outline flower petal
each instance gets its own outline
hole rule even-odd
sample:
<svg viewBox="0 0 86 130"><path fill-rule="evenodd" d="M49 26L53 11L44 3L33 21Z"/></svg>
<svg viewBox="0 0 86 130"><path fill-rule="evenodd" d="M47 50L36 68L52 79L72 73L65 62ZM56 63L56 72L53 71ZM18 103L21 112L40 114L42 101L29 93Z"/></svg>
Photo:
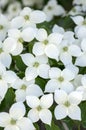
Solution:
<svg viewBox="0 0 86 130"><path fill-rule="evenodd" d="M55 89L56 91L59 87L59 85L57 81L53 79L51 80L49 80L46 85L45 88L45 92L50 92L51 93L55 92Z"/></svg>
<svg viewBox="0 0 86 130"><path fill-rule="evenodd" d="M0 127L5 127L9 124L10 120L11 119L9 114L5 112L1 112L0 115Z"/></svg>
<svg viewBox="0 0 86 130"><path fill-rule="evenodd" d="M36 78L38 76L37 69L37 68L32 67L28 67L25 72L26 80L29 81Z"/></svg>
<svg viewBox="0 0 86 130"><path fill-rule="evenodd" d="M76 45L71 45L69 48L69 53L70 51L71 55L76 57L80 56L82 52L81 52L80 48Z"/></svg>
<svg viewBox="0 0 86 130"><path fill-rule="evenodd" d="M8 83L14 83L16 81L17 77L16 73L10 70L6 71L3 75L3 79Z"/></svg>
<svg viewBox="0 0 86 130"><path fill-rule="evenodd" d="M7 125L4 130L19 130L19 126L18 128L16 125Z"/></svg>
<svg viewBox="0 0 86 130"><path fill-rule="evenodd" d="M40 42L36 43L35 43L33 47L33 53L37 56L45 54L44 53L45 46Z"/></svg>
<svg viewBox="0 0 86 130"><path fill-rule="evenodd" d="M58 79L56 78L60 77L61 73L61 70L59 68L53 67L49 70L49 78L54 79Z"/></svg>
<svg viewBox="0 0 86 130"><path fill-rule="evenodd" d="M17 102L24 102L26 98L26 92L24 90L20 89L19 89L15 91L16 99Z"/></svg>
<svg viewBox="0 0 86 130"><path fill-rule="evenodd" d="M27 88L26 93L27 95L31 95L39 97L39 96L43 95L42 89L37 85L35 84L31 84L33 85L29 85Z"/></svg>
<svg viewBox="0 0 86 130"><path fill-rule="evenodd" d="M6 53L10 53L12 51L16 48L17 44L16 40L10 37L9 37L6 39L5 40L3 44L3 49Z"/></svg>
<svg viewBox="0 0 86 130"><path fill-rule="evenodd" d="M75 24L78 25L82 25L82 24L84 20L85 19L81 16L74 16L76 17L71 17Z"/></svg>
<svg viewBox="0 0 86 130"><path fill-rule="evenodd" d="M39 66L37 70L39 76L45 79L48 79L49 77L49 72L50 66L46 64L43 64Z"/></svg>
<svg viewBox="0 0 86 130"><path fill-rule="evenodd" d="M24 41L27 42L31 42L34 38L36 33L36 29L32 28L33 27L30 27L26 28L23 30L21 35Z"/></svg>
<svg viewBox="0 0 86 130"><path fill-rule="evenodd" d="M58 61L59 52L58 48L54 45L52 44L48 44L50 45L47 45L45 49L45 53L49 58L56 59Z"/></svg>
<svg viewBox="0 0 86 130"><path fill-rule="evenodd" d="M76 58L75 65L79 66L84 67L86 66L86 55L84 54L80 56L81 57Z"/></svg>
<svg viewBox="0 0 86 130"><path fill-rule="evenodd" d="M42 28L43 29L38 29L38 30L36 34L36 38L38 41L42 41L46 40L48 35L47 36L47 31L46 30Z"/></svg>
<svg viewBox="0 0 86 130"><path fill-rule="evenodd" d="M40 104L42 108L50 108L52 106L53 102L53 95L51 94L45 94L47 95L43 95L40 100Z"/></svg>
<svg viewBox="0 0 86 130"><path fill-rule="evenodd" d="M62 72L62 76L63 76L65 80L70 81L74 79L75 75L72 71L67 68L65 68Z"/></svg>
<svg viewBox="0 0 86 130"><path fill-rule="evenodd" d="M56 90L55 93L55 97L54 95L55 101L57 104L63 104L67 101L68 97L66 92L62 90Z"/></svg>
<svg viewBox="0 0 86 130"><path fill-rule="evenodd" d="M17 43L17 45L15 49L10 53L15 56L20 54L23 50L23 45L21 43Z"/></svg>
<svg viewBox="0 0 86 130"><path fill-rule="evenodd" d="M18 119L17 125L18 125L20 129L18 130L22 129L20 130L36 130L30 119L23 117L25 118L20 119L19 121ZM16 129L15 128L15 130L16 130Z"/></svg>
<svg viewBox="0 0 86 130"><path fill-rule="evenodd" d="M51 110L46 109L42 109L39 114L39 116L43 123L50 125L51 125L52 115L50 111Z"/></svg>
<svg viewBox="0 0 86 130"><path fill-rule="evenodd" d="M69 102L72 104L78 105L82 100L82 92L79 92L75 91L69 94Z"/></svg>
<svg viewBox="0 0 86 130"><path fill-rule="evenodd" d="M4 53L4 52L0 54L0 60L3 65L8 68L10 67L12 59L10 55L8 53Z"/></svg>
<svg viewBox="0 0 86 130"><path fill-rule="evenodd" d="M69 107L68 110L68 115L71 119L76 120L80 120L81 122L81 111L79 107L75 105L73 105Z"/></svg>
<svg viewBox="0 0 86 130"><path fill-rule="evenodd" d="M35 108L39 106L40 105L40 101L38 97L34 96L27 96L26 99L27 105L32 108Z"/></svg>
<svg viewBox="0 0 86 130"><path fill-rule="evenodd" d="M67 108L63 105L59 105L55 108L54 115L55 113L55 118L58 120L60 120L64 118L68 115L67 110Z"/></svg>
<svg viewBox="0 0 86 130"><path fill-rule="evenodd" d="M21 102L17 102L19 103L14 103L11 107L9 111L10 115L13 119L20 119L24 116L26 112L24 104Z"/></svg>
<svg viewBox="0 0 86 130"><path fill-rule="evenodd" d="M74 87L71 82L66 81L61 84L61 89L68 93L71 93L74 89Z"/></svg>
<svg viewBox="0 0 86 130"><path fill-rule="evenodd" d="M31 109L28 113L28 118L33 122L37 122L39 119L39 113L37 109Z"/></svg>
<svg viewBox="0 0 86 130"><path fill-rule="evenodd" d="M72 64L72 56L68 53L62 53L60 56L60 60L62 61L64 65Z"/></svg>
<svg viewBox="0 0 86 130"><path fill-rule="evenodd" d="M46 16L44 12L37 10L35 11L33 11L30 16L31 21L34 23L41 23L45 21L46 20Z"/></svg>
<svg viewBox="0 0 86 130"><path fill-rule="evenodd" d="M21 57L25 65L30 66L32 66L32 64L34 61L34 56L33 55L29 53L24 53L26 54L21 54Z"/></svg>
<svg viewBox="0 0 86 130"><path fill-rule="evenodd" d="M62 34L58 33L51 33L48 38L49 42L53 44L59 45L61 43L63 36Z"/></svg>
<svg viewBox="0 0 86 130"><path fill-rule="evenodd" d="M24 22L24 18L22 16L18 16L14 18L13 18L11 22L11 27L14 28L19 28L23 26Z"/></svg>

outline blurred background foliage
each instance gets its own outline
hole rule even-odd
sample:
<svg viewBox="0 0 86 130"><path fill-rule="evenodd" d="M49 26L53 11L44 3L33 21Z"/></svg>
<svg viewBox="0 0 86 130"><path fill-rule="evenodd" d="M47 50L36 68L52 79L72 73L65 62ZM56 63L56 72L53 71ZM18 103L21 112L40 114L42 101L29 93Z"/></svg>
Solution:
<svg viewBox="0 0 86 130"><path fill-rule="evenodd" d="M72 119L66 118L64 120L60 121L56 121L54 117L53 115L53 119L51 127L47 125L44 125L40 120L39 122L34 124L37 130L67 130L64 126L64 122L67 125L68 129L69 130L86 130L86 102L82 102L80 105L80 106L82 113L82 120L81 122L75 121L70 120ZM63 17L54 17L54 19L53 20L49 22L45 22L41 24L38 24L37 26L38 28L42 27L40 28L45 28L48 32L49 33L50 33L52 28L54 24L58 24L58 25L63 27L66 30L73 30L75 26L74 22L71 20L69 16L65 16ZM0 112L4 111L8 112L10 107L11 107L11 106L15 101L15 97L14 90L11 88L9 88L7 93L5 97L5 98L0 105ZM22 78L24 77L24 72L26 68L26 67L22 61L20 57L21 56L15 56L14 58L13 56L13 61L11 65L11 69L16 72L19 77ZM58 3L64 7L67 12L70 10L71 10L72 6L72 1L74 0L58 0ZM35 82L37 82L35 83L41 86L39 87L41 87L43 91L44 89L44 87L47 81L48 80L45 80L39 77L37 77ZM60 63L58 63L54 60L49 59L49 62L52 67L55 66L60 67L61 69L65 67ZM33 43L32 42L30 43L26 46L27 45L23 45L25 46L25 51L23 53L27 52L31 52L32 50ZM46 5L49 0L44 0L44 5ZM55 107L53 104L53 107L51 108L52 114ZM84 69L81 68L81 72L79 73L84 73ZM7 4L4 8L4 12L6 10L7 6ZM21 2L21 0L14 0L17 1ZM0 130L3 130L3 128L0 128ZM34 8L35 9L36 9L35 5ZM11 0L8 1L11 2Z"/></svg>

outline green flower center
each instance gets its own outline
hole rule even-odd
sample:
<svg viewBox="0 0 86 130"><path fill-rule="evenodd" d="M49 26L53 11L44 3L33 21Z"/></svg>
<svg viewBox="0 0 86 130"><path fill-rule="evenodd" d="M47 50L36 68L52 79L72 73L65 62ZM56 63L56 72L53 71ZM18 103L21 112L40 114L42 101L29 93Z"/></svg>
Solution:
<svg viewBox="0 0 86 130"><path fill-rule="evenodd" d="M11 119L10 123L13 125L17 124L16 123L16 120L15 119Z"/></svg>
<svg viewBox="0 0 86 130"><path fill-rule="evenodd" d="M22 90L26 90L27 86L26 88L26 85L23 84L21 87Z"/></svg>
<svg viewBox="0 0 86 130"><path fill-rule="evenodd" d="M71 106L69 105L71 104L67 101L63 104L67 107Z"/></svg>
<svg viewBox="0 0 86 130"><path fill-rule="evenodd" d="M63 47L63 51L66 52L68 51L68 47Z"/></svg>
<svg viewBox="0 0 86 130"><path fill-rule="evenodd" d="M37 63L36 61L33 65L33 67L36 67L36 69L39 65L38 61Z"/></svg>
<svg viewBox="0 0 86 130"><path fill-rule="evenodd" d="M4 26L2 25L0 25L0 30L3 30Z"/></svg>
<svg viewBox="0 0 86 130"><path fill-rule="evenodd" d="M14 13L17 9L15 6L13 9Z"/></svg>
<svg viewBox="0 0 86 130"><path fill-rule="evenodd" d="M61 82L65 81L64 80L64 78L62 76L57 79Z"/></svg>
<svg viewBox="0 0 86 130"><path fill-rule="evenodd" d="M3 51L1 47L0 49L0 53L4 52Z"/></svg>
<svg viewBox="0 0 86 130"><path fill-rule="evenodd" d="M44 42L44 45L46 45L48 44L48 40L44 40L43 44Z"/></svg>
<svg viewBox="0 0 86 130"><path fill-rule="evenodd" d="M84 20L83 23L83 25L86 25L86 20Z"/></svg>
<svg viewBox="0 0 86 130"><path fill-rule="evenodd" d="M29 20L29 16L27 15L25 15L24 18L26 21Z"/></svg>
<svg viewBox="0 0 86 130"><path fill-rule="evenodd" d="M52 10L52 6L50 6L49 5L48 10Z"/></svg>
<svg viewBox="0 0 86 130"><path fill-rule="evenodd" d="M38 106L37 109L39 111L43 108L40 106Z"/></svg>
<svg viewBox="0 0 86 130"><path fill-rule="evenodd" d="M18 42L23 43L23 38L20 37L18 40Z"/></svg>

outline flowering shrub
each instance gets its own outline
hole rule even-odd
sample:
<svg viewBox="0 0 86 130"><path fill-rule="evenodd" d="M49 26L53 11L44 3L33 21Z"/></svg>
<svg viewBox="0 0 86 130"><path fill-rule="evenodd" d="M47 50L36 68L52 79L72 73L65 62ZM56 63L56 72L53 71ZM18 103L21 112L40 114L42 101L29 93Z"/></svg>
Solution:
<svg viewBox="0 0 86 130"><path fill-rule="evenodd" d="M26 0L9 0L0 0L0 63L0 130L78 130L86 128L86 65L86 17L85 19L86 11L86 0L64 0Z"/></svg>

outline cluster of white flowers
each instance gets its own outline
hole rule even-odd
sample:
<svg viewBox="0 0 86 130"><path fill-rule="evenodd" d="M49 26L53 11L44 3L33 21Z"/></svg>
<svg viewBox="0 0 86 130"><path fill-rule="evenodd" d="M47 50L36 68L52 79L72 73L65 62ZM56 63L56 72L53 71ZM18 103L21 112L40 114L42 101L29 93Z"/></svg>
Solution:
<svg viewBox="0 0 86 130"><path fill-rule="evenodd" d="M56 0L50 0L47 4L43 9L43 11L38 10L34 10L29 7L25 7L22 11L19 3L15 2L15 4L9 5L8 13L5 17L3 14L0 14L0 104L1 104L9 88L13 88L15 95L15 103L10 107L9 113L5 112L0 112L0 127L4 127L4 130L35 130L34 123L39 121L39 119L45 124L51 125L52 117L52 112L50 109L51 106L55 105L54 114L56 120L61 120L68 116L72 119L81 121L81 111L79 105L81 102L86 100L86 75L80 74L79 71L80 67L86 67L86 20L83 16L77 15L79 16L72 16L71 18L76 25L74 29L74 32L70 30L67 31L63 28L55 24L52 29L50 34L46 29L42 27L38 28L37 25L46 21L50 21L55 16L65 15L65 11L63 7L56 3ZM21 60L25 64L26 68L24 72L24 77L22 78L19 77L16 72L11 69L11 65L15 56L20 56ZM45 87L42 90L41 86L36 83L37 76L46 81ZM25 50L25 45L30 46L28 45L32 44L32 48L31 52ZM32 5L37 1L30 1L28 4L28 0L22 0L27 5ZM57 63L57 66L52 66L49 61L50 60ZM62 68L58 67L60 63L64 67ZM27 114L26 109L26 104L29 109ZM4 2L0 1L3 7ZM77 4L77 0L73 2ZM7 15L10 17L8 21ZM14 10L14 13L11 11ZM16 69L16 62L15 67Z"/></svg>

